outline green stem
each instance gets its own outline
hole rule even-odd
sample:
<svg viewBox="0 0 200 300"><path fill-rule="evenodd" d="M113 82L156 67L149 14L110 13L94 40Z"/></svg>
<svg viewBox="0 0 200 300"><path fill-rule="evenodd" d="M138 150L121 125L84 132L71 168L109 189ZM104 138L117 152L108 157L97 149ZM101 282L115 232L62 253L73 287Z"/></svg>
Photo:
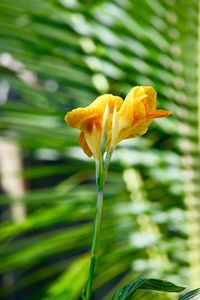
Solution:
<svg viewBox="0 0 200 300"><path fill-rule="evenodd" d="M100 233L101 224L103 207L103 190L98 190L97 201L97 207L95 219L94 228L94 233L93 237L91 253L90 264L89 274L87 286L86 291L86 300L89 300L91 296L92 287L94 276L95 268L97 257L97 249L98 241Z"/></svg>
<svg viewBox="0 0 200 300"><path fill-rule="evenodd" d="M103 190L105 182L107 175L108 168L113 151L109 151L106 156L104 164L103 157L98 161L96 163L96 180L98 192L97 197L97 205L95 218L94 225L94 231L92 245L91 251L90 266L89 272L88 281L86 289L84 296L84 300L90 300L91 298L92 288L94 277L95 269L97 258L97 254L98 242L100 234L102 218L103 206Z"/></svg>
<svg viewBox="0 0 200 300"><path fill-rule="evenodd" d="M103 194L104 178L103 180L104 170L103 159L100 159L102 160L96 162L96 180L98 192L97 195L97 205L95 218L94 225L94 229L92 245L91 251L90 266L88 280L85 296L85 300L90 300L91 295L94 276L95 268L97 257L97 249L98 241L100 233L102 216L103 208Z"/></svg>

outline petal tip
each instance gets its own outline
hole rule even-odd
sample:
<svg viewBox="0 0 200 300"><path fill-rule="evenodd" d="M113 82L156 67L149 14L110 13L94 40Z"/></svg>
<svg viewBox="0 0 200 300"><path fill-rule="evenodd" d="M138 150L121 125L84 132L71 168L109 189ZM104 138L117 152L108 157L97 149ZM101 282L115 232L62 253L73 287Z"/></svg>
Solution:
<svg viewBox="0 0 200 300"><path fill-rule="evenodd" d="M166 117L172 114L172 113L171 111L163 110L151 110L147 113L147 117L150 118L159 118Z"/></svg>

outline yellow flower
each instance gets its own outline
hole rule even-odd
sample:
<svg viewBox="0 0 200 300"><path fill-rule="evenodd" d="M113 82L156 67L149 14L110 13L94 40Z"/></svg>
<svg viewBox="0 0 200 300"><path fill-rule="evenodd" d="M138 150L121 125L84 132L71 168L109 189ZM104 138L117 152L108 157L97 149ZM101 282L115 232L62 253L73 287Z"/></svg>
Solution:
<svg viewBox="0 0 200 300"><path fill-rule="evenodd" d="M156 110L156 92L153 87L147 86L138 86L131 89L124 101L120 97L109 94L106 94L99 97L87 107L75 109L65 115L65 120L71 127L80 129L79 143L85 153L89 156L93 155L95 159L99 160L101 156L104 152L115 148L120 141L145 134L153 119L168 116L171 112L163 110Z"/></svg>

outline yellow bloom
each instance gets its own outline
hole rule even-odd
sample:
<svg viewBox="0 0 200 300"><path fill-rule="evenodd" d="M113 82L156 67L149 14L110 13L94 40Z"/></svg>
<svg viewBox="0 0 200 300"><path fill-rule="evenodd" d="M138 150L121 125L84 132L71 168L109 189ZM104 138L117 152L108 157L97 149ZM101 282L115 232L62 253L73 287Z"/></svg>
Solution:
<svg viewBox="0 0 200 300"><path fill-rule="evenodd" d="M66 114L65 120L71 127L80 129L81 131L79 138L79 144L88 156L94 155L95 159L100 159L102 152L107 151L111 148L114 149L120 141L145 134L149 126L154 118L160 118L169 115L171 112L163 110L156 110L156 93L153 87L147 86L138 86L131 89L124 101L120 97L109 94L106 94L99 97L87 107L74 109Z"/></svg>

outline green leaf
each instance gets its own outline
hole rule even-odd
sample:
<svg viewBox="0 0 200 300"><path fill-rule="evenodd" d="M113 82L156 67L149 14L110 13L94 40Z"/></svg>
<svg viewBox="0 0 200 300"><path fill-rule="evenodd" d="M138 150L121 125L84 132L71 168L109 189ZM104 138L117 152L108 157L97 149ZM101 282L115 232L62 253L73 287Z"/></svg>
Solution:
<svg viewBox="0 0 200 300"><path fill-rule="evenodd" d="M184 290L184 287L178 286L170 282L157 279L146 279L140 278L142 279L138 279L124 286L123 288L119 289L117 293L113 296L112 300L125 300L130 299L131 296L139 289L143 289L156 291L173 292L180 292Z"/></svg>
<svg viewBox="0 0 200 300"><path fill-rule="evenodd" d="M199 300L200 298L200 288L198 288L193 290L189 292L188 292L179 298L179 300L190 300L188 299Z"/></svg>
<svg viewBox="0 0 200 300"><path fill-rule="evenodd" d="M66 298L67 299L74 300L78 298L81 292L81 290L86 282L88 274L89 264L89 256L84 255L74 260L65 272L51 285L47 291L45 300L46 299L51 300L61 300Z"/></svg>

